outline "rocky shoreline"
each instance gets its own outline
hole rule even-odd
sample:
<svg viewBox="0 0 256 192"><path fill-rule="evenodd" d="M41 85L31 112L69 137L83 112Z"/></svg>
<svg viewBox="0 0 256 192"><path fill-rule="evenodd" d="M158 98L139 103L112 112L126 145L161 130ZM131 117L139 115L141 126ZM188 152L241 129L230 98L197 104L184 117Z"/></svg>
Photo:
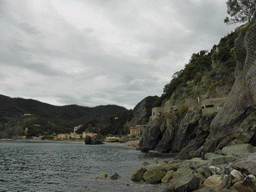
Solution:
<svg viewBox="0 0 256 192"><path fill-rule="evenodd" d="M224 147L222 150L218 150L213 153L206 153L203 158L194 158L185 160L175 159L166 160L156 166L151 166L146 162L140 167L135 170L131 173L130 179L137 182L145 182L150 184L165 183L169 185L162 191L167 192L193 191L198 192L216 192L220 191L231 192L251 192L256 191L256 148L249 144L242 144L238 145ZM154 163L158 163L156 159Z"/></svg>

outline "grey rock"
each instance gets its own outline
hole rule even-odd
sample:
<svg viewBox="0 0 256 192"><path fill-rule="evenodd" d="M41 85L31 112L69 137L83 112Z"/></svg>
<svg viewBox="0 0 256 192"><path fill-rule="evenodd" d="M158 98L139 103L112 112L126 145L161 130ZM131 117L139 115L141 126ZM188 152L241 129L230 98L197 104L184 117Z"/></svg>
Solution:
<svg viewBox="0 0 256 192"><path fill-rule="evenodd" d="M203 185L209 188L213 188L219 190L221 190L225 188L230 187L231 183L231 176L229 175L222 176L220 175L213 175L209 177L205 180Z"/></svg>
<svg viewBox="0 0 256 192"><path fill-rule="evenodd" d="M130 178L131 180L135 181L139 181L143 180L143 177L144 173L148 170L144 167L140 167L136 169L131 173Z"/></svg>
<svg viewBox="0 0 256 192"><path fill-rule="evenodd" d="M161 180L166 174L166 173L162 171L159 167L153 167L149 169L144 173L143 178L146 182L147 183L152 184L159 183Z"/></svg>
<svg viewBox="0 0 256 192"><path fill-rule="evenodd" d="M237 159L233 156L218 156L220 157L215 157L210 159L209 162L210 165L225 164L227 164L236 160Z"/></svg>
<svg viewBox="0 0 256 192"><path fill-rule="evenodd" d="M162 191L164 192L176 192L189 191L193 191L199 188L199 185L200 179L193 175L187 175L185 176L178 177L174 179L173 179L169 182L169 186Z"/></svg>
<svg viewBox="0 0 256 192"><path fill-rule="evenodd" d="M245 169L250 173L254 175L256 175L256 154L252 154L251 156L244 158L238 160L233 163L233 167L236 168L241 169Z"/></svg>
<svg viewBox="0 0 256 192"><path fill-rule="evenodd" d="M172 178L173 180L173 175L174 171L172 170L170 171L168 171L165 176L161 179L161 183L168 183Z"/></svg>
<svg viewBox="0 0 256 192"><path fill-rule="evenodd" d="M89 136L86 136L84 141L86 145L89 144L95 145L96 144L103 144L103 142L102 141Z"/></svg>
<svg viewBox="0 0 256 192"><path fill-rule="evenodd" d="M223 148L222 151L225 155L237 155L237 156L247 153L252 153L253 151L253 146L250 144L238 144L240 145L228 146Z"/></svg>
<svg viewBox="0 0 256 192"><path fill-rule="evenodd" d="M107 178L109 176L105 173L103 173L94 177L96 178L94 179L103 179L103 180Z"/></svg>
<svg viewBox="0 0 256 192"><path fill-rule="evenodd" d="M144 162L143 161L142 166L145 166L150 165L148 162Z"/></svg>
<svg viewBox="0 0 256 192"><path fill-rule="evenodd" d="M156 158L155 157L152 161L153 163L158 164L158 159Z"/></svg>
<svg viewBox="0 0 256 192"><path fill-rule="evenodd" d="M117 180L121 178L121 176L119 174L115 173L111 176L110 175L110 179L113 180Z"/></svg>

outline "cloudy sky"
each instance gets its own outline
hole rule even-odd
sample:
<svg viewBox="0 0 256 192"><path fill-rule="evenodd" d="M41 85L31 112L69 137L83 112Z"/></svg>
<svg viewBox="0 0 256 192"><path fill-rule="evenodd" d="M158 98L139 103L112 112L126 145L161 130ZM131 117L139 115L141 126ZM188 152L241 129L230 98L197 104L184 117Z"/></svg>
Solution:
<svg viewBox="0 0 256 192"><path fill-rule="evenodd" d="M147 96L161 95L165 84L169 83L174 72L182 69L189 60L192 54L204 49L209 50L224 36L235 29L235 26L228 26L223 23L223 19L227 16L225 0L0 0L0 84L1 94L13 97L31 98L56 105L74 104L91 107L99 105L116 104L131 109L139 102Z"/></svg>

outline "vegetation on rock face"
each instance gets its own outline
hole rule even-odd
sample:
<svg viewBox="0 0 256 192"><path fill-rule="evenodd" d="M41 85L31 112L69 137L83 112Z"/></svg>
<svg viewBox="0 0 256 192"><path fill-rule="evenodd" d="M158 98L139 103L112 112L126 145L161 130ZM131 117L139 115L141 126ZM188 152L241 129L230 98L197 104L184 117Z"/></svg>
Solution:
<svg viewBox="0 0 256 192"><path fill-rule="evenodd" d="M231 33L221 39L218 45L215 45L211 51L203 50L198 53L192 54L191 58L188 64L185 65L184 69L178 71L172 76L172 80L164 86L163 93L159 99L155 102L154 106L160 106L164 101L168 100L172 97L177 104L182 101L188 97L196 99L200 95L210 90L214 90L218 86L223 86L227 85L231 86L234 82L234 71L236 66L236 62L234 57L233 50L235 40L242 31L242 33L249 28L247 26L245 29L241 29Z"/></svg>

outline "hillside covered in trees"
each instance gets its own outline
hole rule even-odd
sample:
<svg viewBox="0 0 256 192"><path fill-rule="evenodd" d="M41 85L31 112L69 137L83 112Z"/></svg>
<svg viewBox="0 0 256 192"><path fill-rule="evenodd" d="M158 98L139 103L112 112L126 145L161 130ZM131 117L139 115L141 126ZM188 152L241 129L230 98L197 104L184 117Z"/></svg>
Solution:
<svg viewBox="0 0 256 192"><path fill-rule="evenodd" d="M93 107L93 108L74 105L60 106L56 106L30 99L15 98L11 98L0 94L0 138L11 137L18 134L23 134L24 128L26 126L30 126L36 124L44 126L36 127L30 130L29 135L33 136L45 134L45 133L49 135L53 133L57 134L60 133L68 133L73 131L74 126L85 123L91 119L97 119L117 114L119 112L125 112L128 110L123 107L114 105L101 106Z"/></svg>

